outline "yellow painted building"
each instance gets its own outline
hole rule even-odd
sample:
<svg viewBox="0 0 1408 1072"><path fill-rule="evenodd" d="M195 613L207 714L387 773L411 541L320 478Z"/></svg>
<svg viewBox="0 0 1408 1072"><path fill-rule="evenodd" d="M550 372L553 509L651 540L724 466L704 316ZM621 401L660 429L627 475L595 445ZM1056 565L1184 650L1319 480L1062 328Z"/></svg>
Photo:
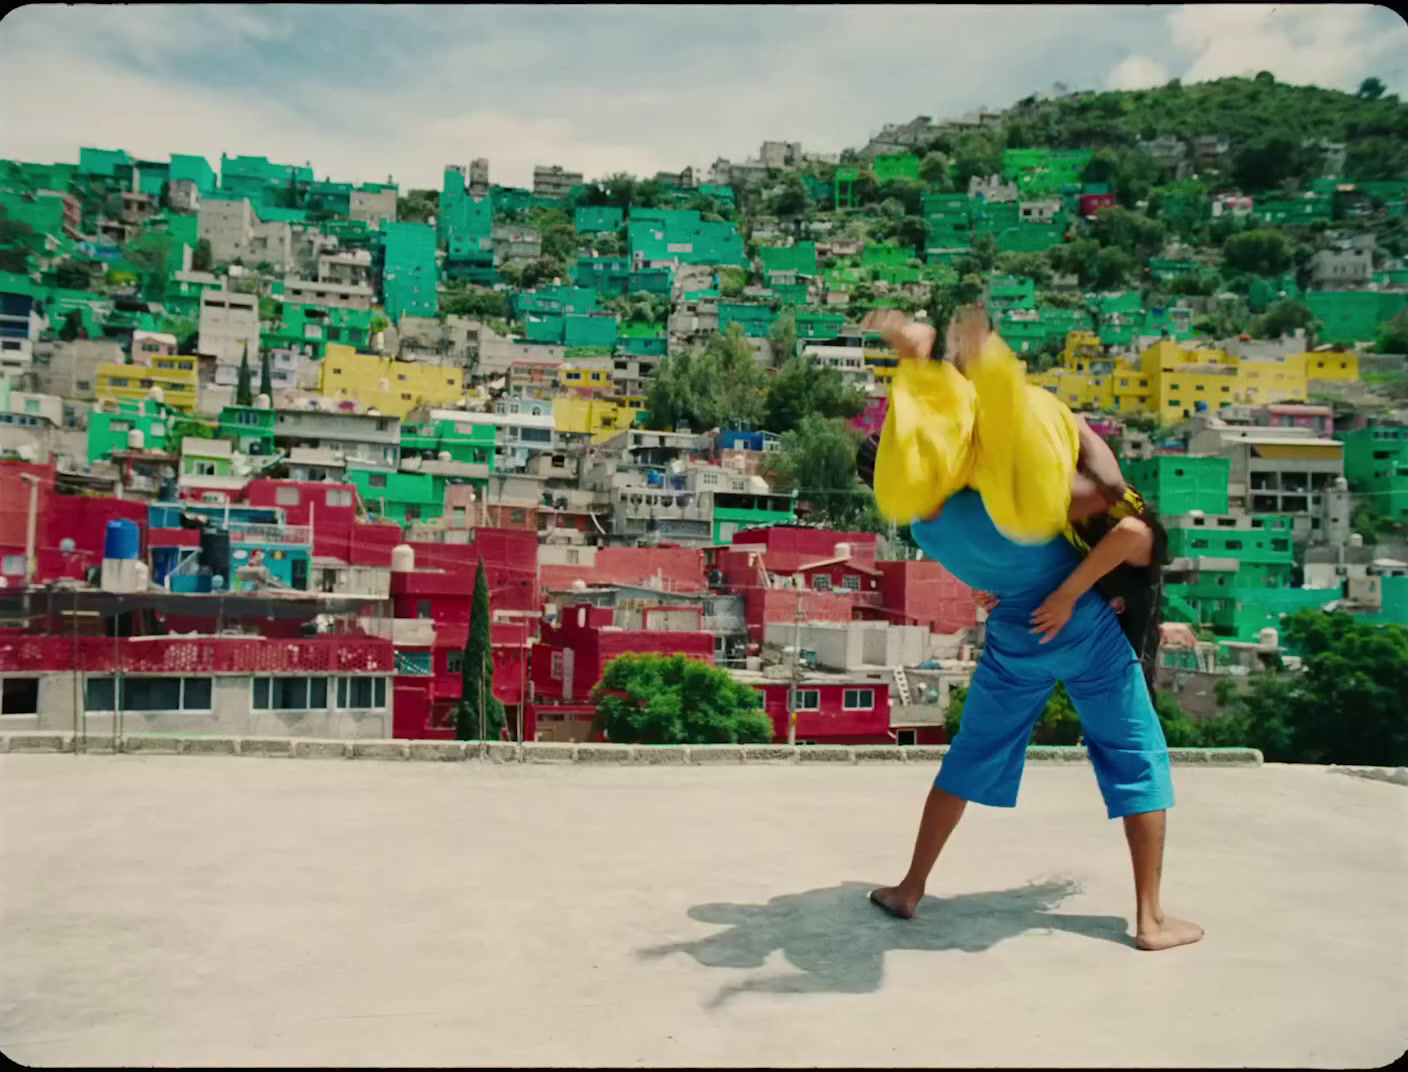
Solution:
<svg viewBox="0 0 1408 1072"><path fill-rule="evenodd" d="M185 413L194 413L197 409L199 390L199 375L196 356L154 356L150 366L115 363L103 363L96 366L95 396L101 401L140 401L148 398L152 387L161 387L164 404Z"/></svg>
<svg viewBox="0 0 1408 1072"><path fill-rule="evenodd" d="M575 391L609 391L613 386L612 370L608 368L584 368L564 364L558 371L557 384L559 388Z"/></svg>
<svg viewBox="0 0 1408 1072"><path fill-rule="evenodd" d="M590 435L593 443L603 442L632 425L635 412L613 400L572 396L560 396L553 400L553 412L556 431L560 434Z"/></svg>
<svg viewBox="0 0 1408 1072"><path fill-rule="evenodd" d="M398 361L356 351L354 347L343 344L328 343L326 347L320 374L319 388L324 397L355 399L365 408L374 407L386 415L404 417L417 406L446 407L460 401L464 394L463 370L455 367Z"/></svg>
<svg viewBox="0 0 1408 1072"><path fill-rule="evenodd" d="M1166 339L1148 348L1137 358L1103 356L1096 336L1087 332L1073 332L1068 338L1058 367L1028 375L1029 381L1051 391L1073 408L1123 414L1148 413L1169 424L1199 410L1199 402L1211 413L1228 404L1260 405L1307 400L1310 383L1316 380L1358 381L1359 372L1356 354L1307 352L1276 359L1239 358L1221 348L1185 347Z"/></svg>

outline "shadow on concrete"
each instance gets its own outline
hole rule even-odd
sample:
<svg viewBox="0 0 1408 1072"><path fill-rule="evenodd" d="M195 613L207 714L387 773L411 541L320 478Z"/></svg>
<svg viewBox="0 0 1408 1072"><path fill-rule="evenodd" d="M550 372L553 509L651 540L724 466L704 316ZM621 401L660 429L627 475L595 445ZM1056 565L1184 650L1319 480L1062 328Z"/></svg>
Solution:
<svg viewBox="0 0 1408 1072"><path fill-rule="evenodd" d="M650 959L686 952L707 967L758 969L778 949L797 973L750 980L723 988L709 1006L715 1008L740 993L870 993L881 987L886 952L902 950L984 952L1003 941L1036 930L1069 932L1133 947L1122 917L1055 914L1052 910L1082 889L1075 881L1060 878L1002 891L964 894L949 898L925 897L914 919L899 921L867 900L873 884L851 882L798 894L780 895L761 905L711 904L693 907L687 915L699 922L728 925L727 929L704 938L640 950L640 957Z"/></svg>

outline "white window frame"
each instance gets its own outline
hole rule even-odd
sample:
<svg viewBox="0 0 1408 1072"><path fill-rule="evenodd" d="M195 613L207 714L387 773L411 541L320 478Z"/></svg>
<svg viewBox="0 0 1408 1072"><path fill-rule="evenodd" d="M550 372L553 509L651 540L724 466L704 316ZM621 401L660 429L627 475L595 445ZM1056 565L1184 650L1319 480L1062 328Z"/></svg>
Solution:
<svg viewBox="0 0 1408 1072"><path fill-rule="evenodd" d="M832 591L832 577L828 574L817 573L813 575L812 582L812 587L814 591Z"/></svg>
<svg viewBox="0 0 1408 1072"><path fill-rule="evenodd" d="M871 688L844 688L843 693L843 710L850 711L874 710L875 706L875 690ZM851 703L853 696L859 698L863 693L867 701L863 703Z"/></svg>
<svg viewBox="0 0 1408 1072"><path fill-rule="evenodd" d="M796 711L820 711L820 689L810 688L812 689L797 689L796 694Z"/></svg>
<svg viewBox="0 0 1408 1072"><path fill-rule="evenodd" d="M861 591L860 576L853 574L847 574L843 576L843 589L850 591Z"/></svg>
<svg viewBox="0 0 1408 1072"><path fill-rule="evenodd" d="M556 681L562 681L565 673L565 656L563 651L558 650L551 653L550 662L550 678Z"/></svg>

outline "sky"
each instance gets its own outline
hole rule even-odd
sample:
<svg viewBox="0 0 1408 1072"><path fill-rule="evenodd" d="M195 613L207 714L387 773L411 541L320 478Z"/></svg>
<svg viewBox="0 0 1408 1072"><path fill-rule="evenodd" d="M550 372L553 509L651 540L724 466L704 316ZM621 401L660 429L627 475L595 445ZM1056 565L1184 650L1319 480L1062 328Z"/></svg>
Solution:
<svg viewBox="0 0 1408 1072"><path fill-rule="evenodd" d="M138 157L164 159L171 151L204 155L217 169L221 152L313 166L317 178L439 188L443 166L488 157L495 184L528 186L535 164L558 164L594 179L620 170L642 176L756 156L763 140L795 141L817 153L861 146L886 123L955 117L978 107L1001 108L1062 82L1072 89L1130 89L1270 71L1279 79L1352 91L1371 74L1408 99L1408 22L1378 5L1244 4L1118 6L772 5L250 5L34 4L10 10L0 22L0 158L42 162L77 161L79 146L126 150Z"/></svg>

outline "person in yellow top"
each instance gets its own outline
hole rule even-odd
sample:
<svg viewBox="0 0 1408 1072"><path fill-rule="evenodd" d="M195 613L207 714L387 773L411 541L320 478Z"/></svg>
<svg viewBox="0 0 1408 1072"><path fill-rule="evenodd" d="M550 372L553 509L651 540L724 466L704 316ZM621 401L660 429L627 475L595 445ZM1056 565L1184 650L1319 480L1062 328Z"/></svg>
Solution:
<svg viewBox="0 0 1408 1072"><path fill-rule="evenodd" d="M863 319L861 327L882 333L902 359L892 382L889 411L880 437L873 479L877 510L888 519L903 524L932 517L952 494L964 487L976 489L999 532L1020 543L1040 543L1066 531L1069 523L1104 511L1124 497L1126 487L1112 452L1092 429L1053 394L1026 382L1022 366L989 324L985 308L975 304L959 312L949 330L946 349L952 361L929 361L938 334L931 325L915 322L896 310L876 310Z"/></svg>

